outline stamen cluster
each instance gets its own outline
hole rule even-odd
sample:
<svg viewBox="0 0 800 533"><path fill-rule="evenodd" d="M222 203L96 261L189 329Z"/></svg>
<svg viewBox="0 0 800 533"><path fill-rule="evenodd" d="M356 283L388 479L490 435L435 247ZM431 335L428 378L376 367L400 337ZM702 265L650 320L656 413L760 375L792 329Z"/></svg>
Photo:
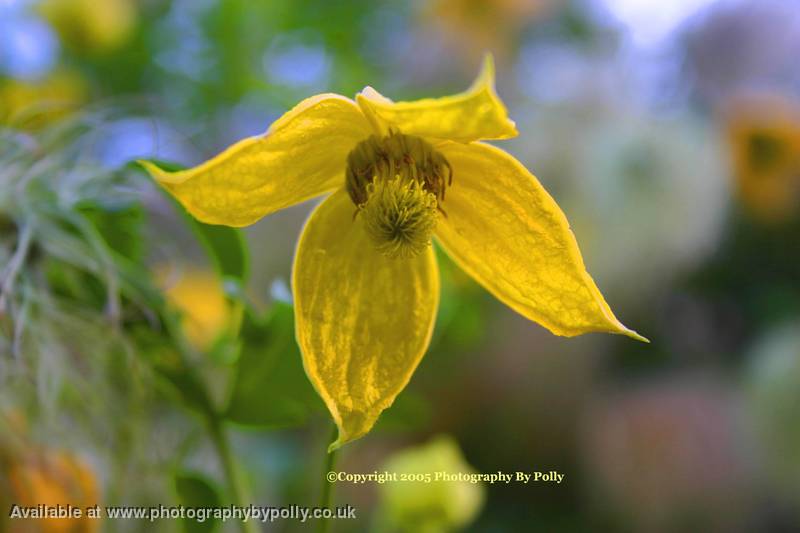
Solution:
<svg viewBox="0 0 800 533"><path fill-rule="evenodd" d="M346 189L357 208L356 214L361 215L367 231L380 251L386 255L396 257L407 257L416 255L428 246L439 215L444 212L439 204L444 200L446 187L452 183L452 170L447 160L427 142L420 138L391 131L386 137L371 136L357 145L348 156L346 176Z"/></svg>

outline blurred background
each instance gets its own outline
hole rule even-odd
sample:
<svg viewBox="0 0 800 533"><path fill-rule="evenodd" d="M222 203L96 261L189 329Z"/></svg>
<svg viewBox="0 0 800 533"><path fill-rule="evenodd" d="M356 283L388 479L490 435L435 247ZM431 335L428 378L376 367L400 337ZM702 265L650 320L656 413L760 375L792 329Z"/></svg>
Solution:
<svg viewBox="0 0 800 533"><path fill-rule="evenodd" d="M0 502L67 502L143 505L226 502L225 472L203 423L207 405L224 405L231 448L253 503L317 505L331 423L296 365L288 284L294 245L313 201L267 217L240 234L195 225L131 162L144 157L183 166L198 164L244 136L259 134L302 98L325 91L351 96L368 84L395 100L452 94L468 87L486 50L496 55L498 91L518 126L520 137L499 143L533 171L567 214L589 270L621 321L651 339L648 345L615 336L556 337L498 303L442 255L443 293L433 344L406 389L369 435L341 450L337 470L560 471L562 484L440 486L339 483L332 502L356 506L359 519L334 523L334 531L795 531L800 529L800 52L800 10L796 0L437 0L431 2L290 0L0 0ZM236 523L53 522L0 524L0 531L237 531ZM265 531L304 530L296 522L277 522Z"/></svg>

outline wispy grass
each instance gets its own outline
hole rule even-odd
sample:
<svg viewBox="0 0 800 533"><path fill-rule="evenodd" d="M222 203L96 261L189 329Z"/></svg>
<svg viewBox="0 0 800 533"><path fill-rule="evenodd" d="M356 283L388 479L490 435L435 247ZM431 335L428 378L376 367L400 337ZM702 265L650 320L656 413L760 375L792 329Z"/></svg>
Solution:
<svg viewBox="0 0 800 533"><path fill-rule="evenodd" d="M150 437L161 416L170 418L154 369L152 352L170 350L175 338L164 324L165 305L145 260L147 198L159 198L151 181L134 167L110 168L101 158L105 128L120 116L116 110L67 115L46 125L37 120L33 129L0 125L0 413L15 410L23 411L42 440L88 452L107 475L110 500L121 494L135 501L138 486L141 501L166 490L163 462L174 461L174 453L158 452ZM191 427L191 421L171 418L169 424L173 431ZM179 445L177 441L161 443L168 451ZM137 483L128 481L135 474Z"/></svg>
<svg viewBox="0 0 800 533"><path fill-rule="evenodd" d="M114 112L96 112L88 114L77 114L31 129L0 126L0 406L26 404L44 417L52 416L66 402L79 407L71 413L89 420L107 421L130 413L114 412L132 408L131 400L143 389L142 380L149 380L148 368L139 358L140 331L156 336L163 334L159 329L160 297L144 261L128 251L134 249L127 240L142 240L141 216L143 197L152 196L153 185L141 174L130 168L108 168L97 155L105 126L114 118Z"/></svg>

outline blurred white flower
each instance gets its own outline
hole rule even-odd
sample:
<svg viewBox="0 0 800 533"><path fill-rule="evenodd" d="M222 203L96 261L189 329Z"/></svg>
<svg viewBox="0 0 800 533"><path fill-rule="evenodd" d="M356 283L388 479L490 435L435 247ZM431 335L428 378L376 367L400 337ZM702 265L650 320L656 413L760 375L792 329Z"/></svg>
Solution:
<svg viewBox="0 0 800 533"><path fill-rule="evenodd" d="M527 141L516 152L534 171L563 207L582 246L583 255L600 285L621 294L641 299L676 276L701 262L715 249L720 237L730 197L729 184L719 142L713 130L703 122L685 115L661 116L615 104L573 102L546 108L519 125Z"/></svg>

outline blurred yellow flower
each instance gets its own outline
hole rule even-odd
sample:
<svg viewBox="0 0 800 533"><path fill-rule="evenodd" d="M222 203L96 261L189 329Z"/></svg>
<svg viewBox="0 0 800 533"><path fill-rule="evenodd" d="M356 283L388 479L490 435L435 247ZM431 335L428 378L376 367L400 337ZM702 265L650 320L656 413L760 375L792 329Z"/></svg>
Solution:
<svg viewBox="0 0 800 533"><path fill-rule="evenodd" d="M165 292L168 302L182 313L181 326L186 337L193 346L200 350L206 350L210 348L227 326L230 315L230 309L226 300L223 288L218 276L211 270L193 270L189 269L176 274L176 279L168 279L163 283L166 285Z"/></svg>
<svg viewBox="0 0 800 533"><path fill-rule="evenodd" d="M438 31L452 50L470 61L480 57L485 50L491 50L502 59L510 54L519 34L527 24L548 14L559 4L564 4L563 0L436 0L432 2L421 3L421 13L423 22Z"/></svg>
<svg viewBox="0 0 800 533"><path fill-rule="evenodd" d="M12 453L2 462L0 468L3 472L0 483L0 487L4 494L0 500L7 499L2 520L7 520L8 531L19 533L88 533L99 531L100 519L88 518L84 512L80 518L26 518L9 517L9 510L13 504L23 507L35 508L40 505L52 507L73 505L82 509L99 504L99 491L95 477L90 468L75 457L66 453L27 449Z"/></svg>
<svg viewBox="0 0 800 533"><path fill-rule="evenodd" d="M81 76L74 72L60 69L41 81L27 81L12 79L0 80L0 124L16 123L20 121L36 124L53 120L62 116L75 108L86 100L88 89L86 82Z"/></svg>
<svg viewBox="0 0 800 533"><path fill-rule="evenodd" d="M508 306L559 335L570 336L597 331L617 333L643 339L617 320L584 267L575 239L560 208L534 177L507 152L478 140L508 138L518 134L495 90L493 62L487 57L481 74L469 90L451 97L394 103L367 86L353 101L332 93L306 99L274 123L265 134L240 141L215 158L192 169L169 173L146 161L141 164L197 218L206 223L245 227L270 213L334 190L309 217L297 247L292 274L297 336L307 374L330 411L340 431L332 449L365 434L406 385L429 344L439 299L439 276L430 238L435 237L460 267Z"/></svg>
<svg viewBox="0 0 800 533"><path fill-rule="evenodd" d="M56 29L67 44L79 52L108 52L122 45L131 37L137 21L137 12L134 0L43 0L39 7L43 15Z"/></svg>
<svg viewBox="0 0 800 533"><path fill-rule="evenodd" d="M776 97L751 96L737 98L731 103L727 116L727 136L730 147L740 199L751 214L764 222L775 223L783 221L798 213L800 206L800 104Z"/></svg>
<svg viewBox="0 0 800 533"><path fill-rule="evenodd" d="M390 458L382 468L387 472L410 476L421 481L390 481L380 485L382 501L382 519L386 522L383 528L392 531L427 532L446 532L466 527L477 517L485 501L484 485L466 480L453 480L453 476L474 474L475 472L465 460L456 442L450 437L440 436L422 446L401 451ZM437 479L437 474L446 473L449 479ZM429 483L425 477L430 477Z"/></svg>

